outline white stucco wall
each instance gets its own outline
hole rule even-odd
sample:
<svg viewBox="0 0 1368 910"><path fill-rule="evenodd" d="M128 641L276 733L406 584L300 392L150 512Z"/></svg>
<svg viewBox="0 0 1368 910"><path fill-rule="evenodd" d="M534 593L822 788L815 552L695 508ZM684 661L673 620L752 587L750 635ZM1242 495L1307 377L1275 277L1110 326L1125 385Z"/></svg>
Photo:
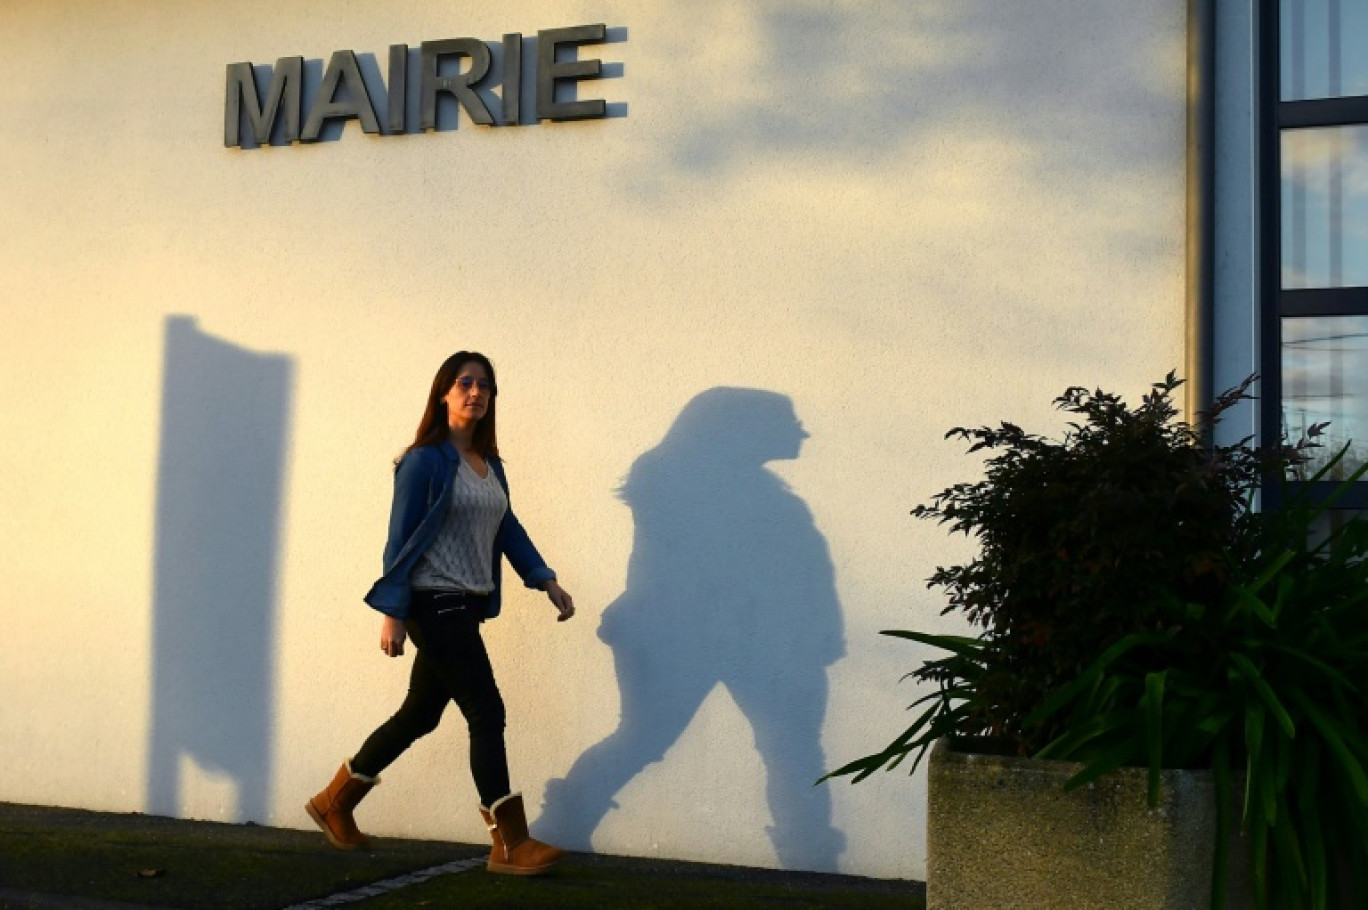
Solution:
<svg viewBox="0 0 1368 910"><path fill-rule="evenodd" d="M784 861L767 835L766 770L793 778L814 755L829 768L881 746L902 728L914 690L896 683L920 652L876 634L885 627L950 628L921 579L966 550L907 511L973 468L944 430L1010 418L1044 431L1060 426L1048 402L1071 383L1138 392L1182 360L1183 3L1166 2L568 2L99 2L6 0L0 17L0 305L5 313L0 376L0 573L7 582L5 655L0 666L0 800L308 826L301 805L403 696L408 663L379 655L377 616L359 602L378 569L394 456L411 436L434 368L457 348L486 350L500 369L500 433L519 514L581 608L574 622L558 626L541 595L514 587L487 637L509 709L513 777L535 815L546 784L617 727L620 692L612 649L597 637L601 612L627 589L634 514L614 493L638 457L658 447L688 401L721 386L785 395L810 435L798 457L768 463L811 514L769 534L748 528L730 445L697 446L664 497L692 547L659 550L680 581L632 591L638 601L704 600L703 575L728 607L691 638L689 623L661 623L673 651L707 665L706 633L754 644L712 670L774 694L758 708L782 728L826 688L820 744L791 732L766 754L725 686L714 689L662 758L633 775L591 840L599 851L924 878L924 782L898 773L829 788L830 818L846 847ZM455 130L397 137L364 136L353 122L336 141L243 151L221 144L225 64L351 49L383 61L389 44L596 23L624 38L585 52L617 66L581 96L607 98L623 116L588 122ZM399 761L362 809L371 832L477 841L484 836L464 761L465 734L456 714ZM754 588L815 531L831 556L804 561L812 579L833 581L845 654L827 669L785 666L811 620L775 624L803 595ZM739 449L756 428L732 425Z"/></svg>

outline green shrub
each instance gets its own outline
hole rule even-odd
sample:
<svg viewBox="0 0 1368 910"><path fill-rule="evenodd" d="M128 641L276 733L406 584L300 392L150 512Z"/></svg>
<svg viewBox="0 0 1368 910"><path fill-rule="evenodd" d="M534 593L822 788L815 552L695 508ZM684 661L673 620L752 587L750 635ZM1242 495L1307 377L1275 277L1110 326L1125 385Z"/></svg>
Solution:
<svg viewBox="0 0 1368 910"><path fill-rule="evenodd" d="M1085 767L1068 785L1077 787L1123 765L1149 766L1153 804L1161 768L1209 768L1215 773L1221 820L1230 819L1238 780L1244 782L1242 824L1250 838L1255 892L1262 906L1319 907L1344 896L1344 873L1358 896L1368 893L1368 741L1361 720L1368 716L1368 521L1331 519L1325 503L1294 495L1275 512L1253 508L1260 482L1275 482L1304 461L1311 439L1269 453L1242 441L1225 447L1208 442L1220 415L1246 396L1251 380L1221 396L1195 428L1179 420L1171 396L1180 383L1172 373L1132 409L1111 393L1070 388L1055 403L1076 418L1061 441L1045 440L1010 424L948 433L971 442L970 452L990 450L983 481L950 487L912 513L976 538L980 551L967 565L938 568L929 583L946 591L950 606L981 630L977 637L885 632L946 651L908 675L937 688L912 704L920 710L910 727L885 749L831 772L858 780L913 756L912 771L940 736L991 737L1016 754L1079 761ZM1212 906L1223 907L1227 837L1219 832ZM1342 451L1310 479L1319 480L1343 464ZM1349 474L1340 491L1365 476L1366 465Z"/></svg>

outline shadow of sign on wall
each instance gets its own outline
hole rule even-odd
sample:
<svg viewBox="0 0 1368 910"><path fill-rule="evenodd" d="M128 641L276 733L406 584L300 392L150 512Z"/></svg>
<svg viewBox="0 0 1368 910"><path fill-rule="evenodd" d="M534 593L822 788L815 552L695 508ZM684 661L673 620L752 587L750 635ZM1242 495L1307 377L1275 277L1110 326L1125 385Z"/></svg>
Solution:
<svg viewBox="0 0 1368 910"><path fill-rule="evenodd" d="M238 821L264 821L271 781L278 553L294 368L291 357L253 352L202 332L190 316L170 316L166 321L156 512L153 624L153 680L145 811L165 815L211 815ZM210 788L229 805L187 804L186 770L195 766L219 786Z"/></svg>
<svg viewBox="0 0 1368 910"><path fill-rule="evenodd" d="M618 729L582 754L564 778L549 783L543 814L534 829L553 841L584 848L624 787L649 764L660 760L689 724L714 686L724 685L752 727L766 771L768 804L774 824L767 830L783 868L833 869L844 845L844 836L832 826L830 789L812 785L826 770L820 740L828 695L826 668L845 654L842 618L829 551L808 508L765 463L797 457L806 434L787 396L756 389L713 388L687 403L660 445L638 457L620 491L634 518L634 542L624 591L604 612L598 636L612 648L622 702Z"/></svg>

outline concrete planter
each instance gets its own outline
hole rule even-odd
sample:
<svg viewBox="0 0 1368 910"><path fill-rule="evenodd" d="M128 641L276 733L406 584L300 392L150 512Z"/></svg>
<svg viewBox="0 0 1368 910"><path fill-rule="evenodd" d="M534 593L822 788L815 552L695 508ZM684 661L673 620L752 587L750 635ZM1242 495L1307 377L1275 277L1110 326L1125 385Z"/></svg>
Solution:
<svg viewBox="0 0 1368 910"><path fill-rule="evenodd" d="M1123 769L1075 792L1065 793L1061 785L1082 767L1073 763L1034 760L961 751L944 738L934 745L929 764L928 847L928 910L1037 909L1127 908L1131 910L1191 910L1208 907L1215 832L1214 787L1210 773L1198 771L1164 771L1159 805L1151 810L1146 803L1146 771L1138 768ZM1232 843L1227 908L1252 908L1247 845L1241 838Z"/></svg>

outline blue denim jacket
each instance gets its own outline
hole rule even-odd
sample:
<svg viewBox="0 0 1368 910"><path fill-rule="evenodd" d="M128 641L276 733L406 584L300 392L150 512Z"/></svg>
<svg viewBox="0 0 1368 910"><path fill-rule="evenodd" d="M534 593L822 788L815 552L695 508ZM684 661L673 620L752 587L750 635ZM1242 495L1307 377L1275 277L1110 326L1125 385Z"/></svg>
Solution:
<svg viewBox="0 0 1368 910"><path fill-rule="evenodd" d="M393 501L383 561L384 572L364 598L366 603L385 614L401 619L407 618L411 596L409 577L421 556L435 539L446 518L448 502L460 457L454 446L446 441L440 445L415 448L404 456L396 468ZM500 613L501 555L507 555L510 563L529 588L540 588L556 576L542 558L509 506L503 517L494 542L492 567L495 587L484 618L493 618ZM490 456L488 463L507 495L508 485L500 460Z"/></svg>

